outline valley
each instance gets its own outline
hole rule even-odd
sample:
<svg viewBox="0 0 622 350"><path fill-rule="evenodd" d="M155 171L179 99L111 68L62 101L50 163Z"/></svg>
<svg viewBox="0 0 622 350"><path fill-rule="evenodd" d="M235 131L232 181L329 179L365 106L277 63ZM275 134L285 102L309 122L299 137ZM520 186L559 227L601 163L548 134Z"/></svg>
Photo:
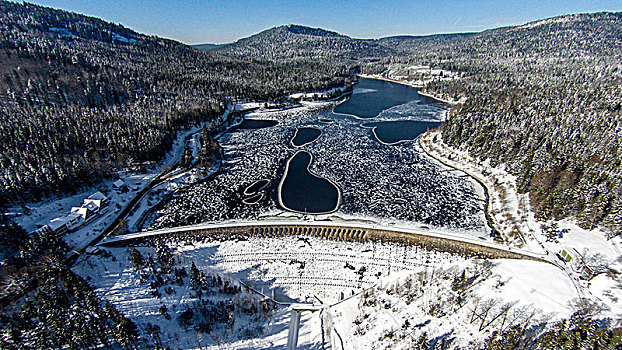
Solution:
<svg viewBox="0 0 622 350"><path fill-rule="evenodd" d="M189 45L81 14L38 5L0 0L0 141L0 209L0 348L15 349L435 349L616 349L622 345L621 150L622 12L601 12L565 15L476 32L414 36L400 35L360 39L335 31L294 24L279 25L229 43Z"/></svg>

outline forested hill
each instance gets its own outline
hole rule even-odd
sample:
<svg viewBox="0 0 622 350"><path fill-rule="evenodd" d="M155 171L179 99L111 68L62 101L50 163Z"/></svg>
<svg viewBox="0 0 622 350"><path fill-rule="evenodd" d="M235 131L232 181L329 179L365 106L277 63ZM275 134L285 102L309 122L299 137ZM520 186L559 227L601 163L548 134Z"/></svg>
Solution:
<svg viewBox="0 0 622 350"><path fill-rule="evenodd" d="M201 50L208 51L212 51L217 49L223 46L222 44L215 44L205 43L207 44L203 44L191 45L195 48Z"/></svg>
<svg viewBox="0 0 622 350"><path fill-rule="evenodd" d="M338 61L346 64L357 65L362 59L392 56L396 54L395 50L378 44L371 40L354 39L344 35L318 28L312 28L296 25L287 25L272 28L236 42L219 48L218 52L232 57L247 58L264 61L296 62L317 60L322 61Z"/></svg>
<svg viewBox="0 0 622 350"><path fill-rule="evenodd" d="M192 123L213 119L223 112L227 99L239 97L263 100L279 99L289 92L315 90L343 83L348 71L341 68L318 64L291 67L268 62L255 63L201 51L174 41L143 35L121 26L90 17L30 4L0 1L0 145L0 201L34 200L46 195L71 191L99 180L114 170L134 162L157 160L169 149L175 132Z"/></svg>
<svg viewBox="0 0 622 350"><path fill-rule="evenodd" d="M334 32L322 29L290 24L269 29L230 44L211 46L194 45L195 47L216 52L231 57L249 59L265 62L275 62L291 64L318 62L333 65L339 65L356 70L360 67L376 62L382 67L386 67L387 62L399 62L408 61L411 54L417 54L444 44L469 37L475 33L442 34L421 36L393 36L376 39L358 39Z"/></svg>
<svg viewBox="0 0 622 350"><path fill-rule="evenodd" d="M584 227L590 228L600 224L619 235L622 226L622 13L598 13L556 17L519 26L494 29L441 44L403 58L403 65L422 64L462 72L463 79L432 82L425 89L441 97L456 99L467 97L467 102L455 108L443 129L443 139L454 146L468 149L472 155L491 160L494 165L505 164L510 172L517 176L519 189L530 193L531 202L540 218L561 218L575 215ZM381 62L367 69L379 74L384 69Z"/></svg>
<svg viewBox="0 0 622 350"><path fill-rule="evenodd" d="M409 36L407 35L386 37L374 40L373 41L379 45L389 48L406 55L411 54L416 54L423 51L435 48L442 44L446 44L457 40L464 39L477 33L456 33L454 34L442 34L418 36Z"/></svg>

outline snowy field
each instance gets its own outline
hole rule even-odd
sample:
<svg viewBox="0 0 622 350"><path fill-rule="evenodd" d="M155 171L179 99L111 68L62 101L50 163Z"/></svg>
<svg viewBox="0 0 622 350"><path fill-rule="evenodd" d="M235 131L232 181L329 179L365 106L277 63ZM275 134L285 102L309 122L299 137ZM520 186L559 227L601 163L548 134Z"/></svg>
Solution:
<svg viewBox="0 0 622 350"><path fill-rule="evenodd" d="M621 276L622 270L622 237L607 238L607 234L598 228L587 230L578 226L575 219L569 218L559 221L542 222L537 220L529 205L529 193L519 194L517 190L516 179L502 167L492 167L487 160L473 159L466 151L450 147L442 141L439 132L430 132L422 137L422 145L430 154L478 179L487 186L490 197L490 210L494 225L509 244L540 254L545 254L549 260L558 264L574 281L574 288L578 288L582 296L596 303L602 309L599 316L622 320L622 280ZM563 261L556 256L563 250L572 256L572 260L568 262ZM547 233L542 228L546 226L555 226L553 237L547 237ZM586 266L592 270L593 276L583 276Z"/></svg>
<svg viewBox="0 0 622 350"><path fill-rule="evenodd" d="M558 269L551 265L538 262L515 260L479 261L470 260L464 263L423 270L415 274L401 273L386 279L379 287L365 292L359 297L329 308L326 316L334 326L334 331L343 341L343 349L411 349L424 333L432 345L445 338L448 349L477 348L494 331L505 330L515 324L548 324L562 317L568 317L572 310L571 305L578 296L568 278ZM472 282L463 288L459 283L463 275L467 281L473 278Z"/></svg>
<svg viewBox="0 0 622 350"><path fill-rule="evenodd" d="M419 248L387 244L332 241L311 237L285 237L281 238L253 238L241 241L215 241L200 243L172 243L168 245L172 258L171 273L159 279L153 271L161 271L161 254L154 248L143 247L137 248L146 260L156 262L139 270L133 267L128 248L104 248L97 254L85 255L73 269L89 281L103 300L109 301L136 323L144 335L150 324L160 326L162 343L173 348L218 348L218 341L228 349L264 349L285 348L291 303L308 303L324 308L322 312L303 312L299 344L301 349L321 349L331 343L337 347L338 333L344 341L344 349L391 348L408 348L409 342L425 331L431 339L449 333L455 346L483 339L492 331L526 320L531 315L529 322L550 322L570 315L572 302L578 295L568 277L556 267L546 263L518 260L478 260ZM182 322L184 311L201 300L222 301L233 300L236 305L261 302L266 295L282 303L269 313L232 313L235 320L232 325L214 326L213 333L205 334ZM216 292L197 293L188 277L175 278L182 269L189 274L193 265L207 276L217 276L236 286L250 285L257 293L244 289L234 296ZM472 314L482 312L482 304L490 308L490 317L472 320ZM502 324L491 317L505 311L509 320ZM163 305L167 306L168 319L161 310ZM394 332L395 338L386 337Z"/></svg>
<svg viewBox="0 0 622 350"><path fill-rule="evenodd" d="M391 244L342 242L310 237L282 237L280 238L252 238L246 241L227 241L189 247L181 247L180 250L185 258L196 262L198 267L202 261L208 266L249 281L257 289L267 294L276 288L276 297L283 295L289 300L294 299L300 302L320 302L330 304L340 300L341 296L349 296L376 284L382 276L386 276L396 271L417 271L421 268L465 260L449 253L430 251L419 248ZM211 256L215 246L218 251Z"/></svg>
<svg viewBox="0 0 622 350"><path fill-rule="evenodd" d="M474 237L489 239L483 209L483 191L479 185L468 178L439 164L422 153L416 140L402 142L396 145L383 145L375 139L371 130L362 126L365 122L399 120L440 120L446 111L435 106L424 106L408 103L385 110L376 118L363 121L353 117L331 113L335 103L304 103L304 107L278 112L257 112L249 114L247 118L276 120L280 123L270 128L231 131L219 140L225 151L225 160L222 169L208 180L177 192L155 215L155 223L151 228L173 227L188 224L234 220L251 220L268 217L291 215L279 207L276 198L276 189L287 160L299 149L313 153L313 162L310 166L311 172L336 183L342 191L343 203L334 216L355 218L396 225L427 225ZM290 142L298 127L313 127L321 130L322 134L317 140L301 147L294 147ZM244 189L259 179L270 179L271 183L262 191L263 197L257 204L244 204ZM419 111L416 118L408 113L414 110Z"/></svg>

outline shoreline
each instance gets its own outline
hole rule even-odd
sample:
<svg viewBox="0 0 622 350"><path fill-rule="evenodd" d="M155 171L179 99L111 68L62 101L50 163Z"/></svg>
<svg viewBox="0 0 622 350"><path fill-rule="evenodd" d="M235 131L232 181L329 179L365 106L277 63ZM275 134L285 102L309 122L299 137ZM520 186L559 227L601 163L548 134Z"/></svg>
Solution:
<svg viewBox="0 0 622 350"><path fill-rule="evenodd" d="M431 146L429 149L424 146L426 138L431 133L427 132L419 136L419 145L425 154L446 166L452 168L469 176L481 186L484 192L485 200L485 204L484 213L488 226L491 230L490 235L495 242L499 238L503 239L501 233L497 227L498 225L494 218L490 212L490 208L492 208L492 200L491 193L492 189L488 188L486 183L472 174L449 163L438 155L433 153ZM499 244L507 245L505 242Z"/></svg>
<svg viewBox="0 0 622 350"><path fill-rule="evenodd" d="M429 93L423 92L420 90L426 86L419 84L415 84L400 80L397 79L378 76L362 74L356 75L361 78L379 80L396 83L407 86L420 89L417 91L419 95L427 97L443 103L445 103L453 106L462 102L460 101L453 101L444 99L431 94Z"/></svg>
<svg viewBox="0 0 622 350"><path fill-rule="evenodd" d="M390 143L385 142L380 139L376 132L377 126L376 126L372 128L371 127L372 133L377 141L382 144L386 146L394 146L403 143L411 141L415 141L422 135L417 135L415 138L411 139L405 139Z"/></svg>
<svg viewBox="0 0 622 350"><path fill-rule="evenodd" d="M252 196L256 194L263 189L268 186L271 180L266 178L264 178L255 181L246 187L243 193L244 195L248 196ZM257 184L264 181L266 181L266 183L257 190L253 192L248 192L249 189L256 184Z"/></svg>
<svg viewBox="0 0 622 350"><path fill-rule="evenodd" d="M359 74L356 75L361 78L380 80L397 83L403 85L415 88L423 88L424 86L425 85L411 83L404 81L396 79L373 75Z"/></svg>
<svg viewBox="0 0 622 350"><path fill-rule="evenodd" d="M452 159L447 159L432 148L433 143L432 138L434 133L427 133L422 135L419 143L421 147L427 155L448 166L466 174L482 185L486 192L486 198L487 208L485 212L491 228L499 233L501 238L508 241L504 244L510 245L511 241L516 240L517 236L522 244L522 249L526 249L535 253L538 252L545 253L547 250L537 238L525 230L530 226L527 222L521 219L517 212L519 207L515 208L508 204L499 204L508 201L499 199L503 197L515 197L517 201L520 201L519 196L515 193L515 189L507 185L503 187L503 196L494 185L494 181L487 177L477 165L470 163L471 169L466 168L458 162ZM499 217L502 213L510 213L514 219L508 223L504 223ZM511 232L514 227L517 231Z"/></svg>
<svg viewBox="0 0 622 350"><path fill-rule="evenodd" d="M263 193L257 193L248 198L243 199L242 202L243 204L248 205L252 205L256 204L265 197ZM252 202L249 201L253 199L254 198L256 197L256 199Z"/></svg>
<svg viewBox="0 0 622 350"><path fill-rule="evenodd" d="M419 95L427 97L443 103L445 103L454 106L461 103L460 101L452 101L443 99L439 97L435 96L429 93L423 92L422 93L419 89L418 93Z"/></svg>

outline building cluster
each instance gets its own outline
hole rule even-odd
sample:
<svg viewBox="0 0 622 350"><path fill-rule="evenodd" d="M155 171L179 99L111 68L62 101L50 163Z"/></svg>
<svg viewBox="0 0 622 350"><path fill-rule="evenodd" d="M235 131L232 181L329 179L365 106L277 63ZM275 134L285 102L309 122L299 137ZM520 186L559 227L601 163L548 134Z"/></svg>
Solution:
<svg viewBox="0 0 622 350"><path fill-rule="evenodd" d="M88 197L84 199L82 205L78 207L72 207L69 214L51 220L37 230L49 230L59 235L63 235L73 231L91 222L102 215L107 209L110 202L109 198L101 192L97 191Z"/></svg>
<svg viewBox="0 0 622 350"><path fill-rule="evenodd" d="M558 258L562 260L566 264L571 267L571 268L575 273L579 274L582 279L589 280L593 278L598 272L598 261L592 261L595 260L590 258L588 249L582 254L574 248L562 247L557 254Z"/></svg>

